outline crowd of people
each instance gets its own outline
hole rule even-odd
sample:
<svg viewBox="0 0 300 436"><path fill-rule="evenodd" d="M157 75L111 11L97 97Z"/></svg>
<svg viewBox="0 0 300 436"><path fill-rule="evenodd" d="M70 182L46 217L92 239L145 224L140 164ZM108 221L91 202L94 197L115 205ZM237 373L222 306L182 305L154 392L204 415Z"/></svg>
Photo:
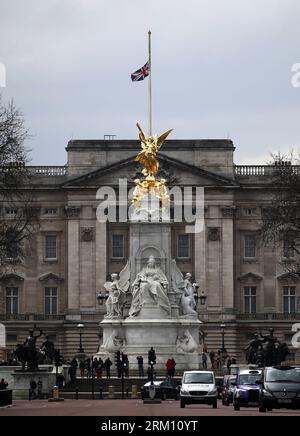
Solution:
<svg viewBox="0 0 300 436"><path fill-rule="evenodd" d="M226 351L219 350L216 352L212 351L208 352L209 351L205 348L204 348L202 353L201 358L202 369L208 369L219 370L223 368L225 365L229 369L231 365L235 365L237 362L235 358L228 355Z"/></svg>

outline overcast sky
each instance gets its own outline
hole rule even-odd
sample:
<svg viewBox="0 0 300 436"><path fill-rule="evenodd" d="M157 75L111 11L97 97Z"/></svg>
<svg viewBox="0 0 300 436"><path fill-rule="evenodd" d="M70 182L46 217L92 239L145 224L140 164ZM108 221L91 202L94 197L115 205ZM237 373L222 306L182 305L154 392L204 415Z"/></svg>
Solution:
<svg viewBox="0 0 300 436"><path fill-rule="evenodd" d="M106 134L116 134L118 139L137 138L136 120L146 125L148 81L132 83L129 75L147 61L147 32L150 27L152 32L153 111L154 131L158 133L174 127L171 139L218 138L231 138L236 146L235 163L265 163L269 158L269 152L279 150L300 149L300 89L291 86L291 66L300 62L300 0L290 0L146 0L0 0L0 63L5 64L7 72L6 88L0 88L5 100L14 98L16 105L22 109L33 138L28 144L31 149L32 164L63 165L66 161L65 147L69 139L102 138Z"/></svg>

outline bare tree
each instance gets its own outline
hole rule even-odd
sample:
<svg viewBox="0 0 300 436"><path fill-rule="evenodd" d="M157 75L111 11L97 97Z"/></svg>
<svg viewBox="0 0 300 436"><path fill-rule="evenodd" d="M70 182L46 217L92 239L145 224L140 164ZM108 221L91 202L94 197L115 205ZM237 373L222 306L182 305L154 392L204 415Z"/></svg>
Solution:
<svg viewBox="0 0 300 436"><path fill-rule="evenodd" d="M25 257L26 241L30 242L31 237L38 222L38 218L36 206L34 202L31 187L31 175L26 164L28 161L28 151L23 143L29 136L22 113L15 106L13 100L7 104L3 102L0 95L0 198L2 205L0 219L0 275L4 275L13 264Z"/></svg>
<svg viewBox="0 0 300 436"><path fill-rule="evenodd" d="M282 264L285 270L295 275L300 279L300 263L299 259L300 251L300 171L299 158L294 157L293 151L288 155L282 155L279 153L272 156L272 163L271 182L275 189L275 193L272 197L271 204L263 210L263 225L262 229L263 243L267 245L273 244L274 248L278 246L285 251L285 260Z"/></svg>

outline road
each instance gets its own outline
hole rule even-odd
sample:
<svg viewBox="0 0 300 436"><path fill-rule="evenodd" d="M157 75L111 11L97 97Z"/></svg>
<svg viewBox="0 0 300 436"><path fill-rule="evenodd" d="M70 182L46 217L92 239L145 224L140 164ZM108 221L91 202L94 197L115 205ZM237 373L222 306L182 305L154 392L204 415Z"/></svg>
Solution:
<svg viewBox="0 0 300 436"><path fill-rule="evenodd" d="M13 406L8 408L0 408L0 416L89 416L145 416L149 417L162 416L246 416L253 416L257 415L264 416L300 416L300 411L277 410L270 413L260 414L257 408L246 409L242 409L238 412L234 411L232 406L230 407L222 406L221 402L218 403L218 409L213 409L209 406L201 405L189 405L184 409L180 409L179 402L173 401L166 401L159 404L145 404L140 400L67 400L57 403L50 403L46 401L34 400L36 401L14 401Z"/></svg>

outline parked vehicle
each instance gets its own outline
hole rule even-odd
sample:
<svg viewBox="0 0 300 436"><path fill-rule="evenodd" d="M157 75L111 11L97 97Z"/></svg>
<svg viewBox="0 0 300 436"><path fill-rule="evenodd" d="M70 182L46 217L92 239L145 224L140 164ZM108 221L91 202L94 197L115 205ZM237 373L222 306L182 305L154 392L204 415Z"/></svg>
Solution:
<svg viewBox="0 0 300 436"><path fill-rule="evenodd" d="M282 366L284 367L269 367L265 368L263 378L260 384L259 401L259 411L263 413L267 411L272 411L273 408L280 409L280 408L293 409L300 409L300 367Z"/></svg>
<svg viewBox="0 0 300 436"><path fill-rule="evenodd" d="M225 375L223 379L222 392L221 394L222 404L228 406L233 403L233 395L235 388L237 376L235 375Z"/></svg>
<svg viewBox="0 0 300 436"><path fill-rule="evenodd" d="M234 410L239 411L241 407L254 407L259 405L259 395L260 387L257 382L262 379L262 370L241 370L238 374L236 378L235 387L233 394L233 400Z"/></svg>
<svg viewBox="0 0 300 436"><path fill-rule="evenodd" d="M164 381L154 381L155 389L156 390L155 394L155 398L159 398L163 400L170 399L172 399L179 400L180 396L180 387L177 383L173 381L166 380ZM152 382L147 382L141 389L141 397L142 399L149 398L149 387L151 383Z"/></svg>
<svg viewBox="0 0 300 436"><path fill-rule="evenodd" d="M213 371L186 371L183 375L181 388L180 391L180 407L184 409L186 405L191 404L206 404L211 405L215 408L217 408L217 394L218 396L217 387L215 381L215 377Z"/></svg>

